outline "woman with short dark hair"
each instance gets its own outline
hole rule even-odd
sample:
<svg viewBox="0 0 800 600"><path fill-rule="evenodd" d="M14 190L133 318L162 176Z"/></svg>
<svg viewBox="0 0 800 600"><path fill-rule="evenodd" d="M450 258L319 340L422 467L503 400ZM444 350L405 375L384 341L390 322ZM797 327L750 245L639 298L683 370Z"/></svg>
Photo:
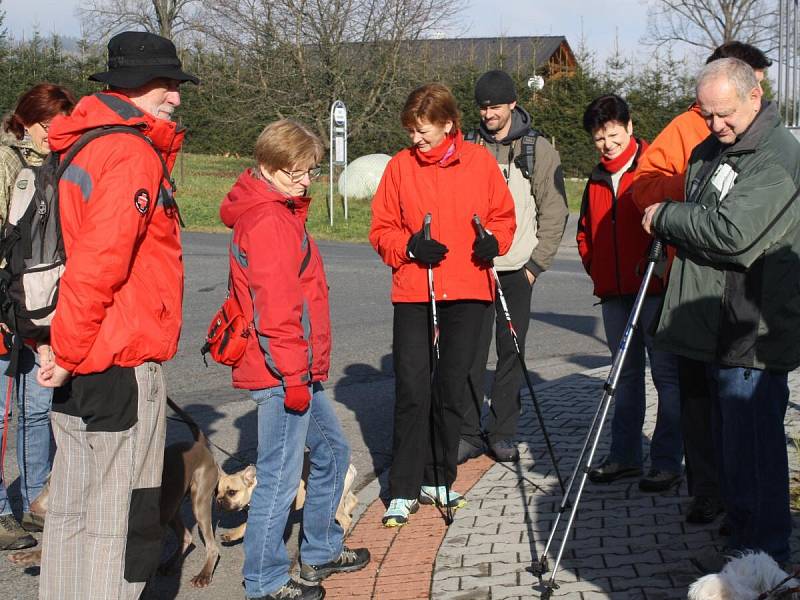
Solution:
<svg viewBox="0 0 800 600"><path fill-rule="evenodd" d="M583 263L594 284L594 294L600 298L604 326L609 349L615 358L638 291L641 285L646 257L651 239L641 228L641 214L633 202L631 186L639 158L647 147L646 141L634 137L629 107L625 100L614 93L598 97L588 105L583 116L583 125L600 155L600 161L591 173L585 189L578 223L577 242ZM680 426L680 406L676 356L653 348L650 327L658 313L665 286L661 277L651 279L640 317L639 326L630 338L627 358L621 373L615 397L615 407L611 431L611 446L607 458L589 473L590 480L596 483L607 483L626 477L640 477L643 473L642 429L646 410L645 383L645 351L650 359L651 372L658 394L658 412L656 426L650 446L650 470L639 482L640 490L651 492L665 491L681 481L682 441Z"/></svg>
<svg viewBox="0 0 800 600"><path fill-rule="evenodd" d="M321 140L308 127L286 118L267 125L255 144L256 167L245 170L221 204L220 213L223 222L233 229L229 255L231 292L239 301L244 317L252 325L243 358L232 370L233 386L248 390L257 406L258 447L256 469L257 482L251 500L244 544L245 559L243 570L246 597L261 600L317 600L325 595L323 588L300 583L288 577L291 563L282 537L301 478L305 447L310 449L310 468L303 514L303 534L300 545L302 579L317 582L334 573L359 570L369 562L369 552L364 548L352 550L343 545L344 531L335 518L349 464L350 448L322 384L328 378L331 344L327 281L320 252L305 228L310 200L306 192L319 173L324 150Z"/></svg>
<svg viewBox="0 0 800 600"><path fill-rule="evenodd" d="M373 215L369 240L386 264L392 267L394 318L393 356L396 384L393 453L390 481L391 501L382 521L388 527L405 524L420 502L458 508L466 503L462 495L449 488L455 481L460 430L467 390L467 379L485 311L493 298L494 284L489 271L493 258L509 250L515 228L513 200L495 160L483 147L465 142L459 129L460 117L453 94L444 85L431 83L412 91L401 113L401 121L411 139L411 146L395 155L387 166L372 204ZM434 358L427 269L432 269L439 322L439 358ZM486 237L478 241L472 219L476 214L488 231ZM423 219L430 213L430 240L423 232ZM431 377L435 359L437 363L433 383ZM430 408L440 402L443 410Z"/></svg>

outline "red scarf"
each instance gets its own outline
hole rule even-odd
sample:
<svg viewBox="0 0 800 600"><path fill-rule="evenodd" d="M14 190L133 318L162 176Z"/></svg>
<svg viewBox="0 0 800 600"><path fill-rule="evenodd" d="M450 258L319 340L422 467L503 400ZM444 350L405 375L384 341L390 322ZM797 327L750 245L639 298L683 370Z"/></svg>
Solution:
<svg viewBox="0 0 800 600"><path fill-rule="evenodd" d="M463 136L458 130L453 133L446 136L437 146L426 152L422 152L416 147L413 148L414 153L419 161L423 164L439 164L441 167L448 163L450 159L460 151L463 141Z"/></svg>
<svg viewBox="0 0 800 600"><path fill-rule="evenodd" d="M633 135L631 136L628 145L619 156L609 160L601 155L600 163L607 172L614 174L627 165L628 163L635 154L637 149L637 143Z"/></svg>

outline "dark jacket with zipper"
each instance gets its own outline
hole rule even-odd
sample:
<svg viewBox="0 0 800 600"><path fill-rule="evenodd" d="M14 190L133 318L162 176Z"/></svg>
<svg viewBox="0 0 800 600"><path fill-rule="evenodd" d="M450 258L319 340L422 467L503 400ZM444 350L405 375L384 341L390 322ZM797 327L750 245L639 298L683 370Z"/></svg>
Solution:
<svg viewBox="0 0 800 600"><path fill-rule="evenodd" d="M800 184L800 144L781 123L775 103L764 102L752 125L732 144L724 145L711 135L693 150L686 178L686 203L668 202L654 214L653 228L660 237L677 247L677 258L673 266L656 337L657 347L697 360L733 367L790 370L800 365L800 203L794 198Z"/></svg>
<svg viewBox="0 0 800 600"><path fill-rule="evenodd" d="M600 163L595 167L589 177L583 196L576 238L579 252L585 268L594 283L594 294L601 299L611 297L636 294L641 285L646 256L651 239L641 227L641 214L633 202L631 186L639 158L647 147L647 142L637 138L638 148L631 164L621 177L616 194L613 189L611 174ZM649 294L663 293L663 284L659 278L653 278L648 289ZM597 193L606 187L607 194Z"/></svg>

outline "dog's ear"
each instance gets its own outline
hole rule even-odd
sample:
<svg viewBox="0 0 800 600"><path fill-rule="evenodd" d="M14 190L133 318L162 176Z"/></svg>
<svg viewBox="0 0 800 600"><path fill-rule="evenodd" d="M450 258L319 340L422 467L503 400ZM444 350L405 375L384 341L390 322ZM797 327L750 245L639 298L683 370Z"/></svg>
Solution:
<svg viewBox="0 0 800 600"><path fill-rule="evenodd" d="M217 464L218 474L218 479L223 479L221 478L227 477L227 474L222 468L219 464Z"/></svg>
<svg viewBox="0 0 800 600"><path fill-rule="evenodd" d="M254 465L250 465L242 471L242 478L248 487L253 487L256 483L256 469Z"/></svg>

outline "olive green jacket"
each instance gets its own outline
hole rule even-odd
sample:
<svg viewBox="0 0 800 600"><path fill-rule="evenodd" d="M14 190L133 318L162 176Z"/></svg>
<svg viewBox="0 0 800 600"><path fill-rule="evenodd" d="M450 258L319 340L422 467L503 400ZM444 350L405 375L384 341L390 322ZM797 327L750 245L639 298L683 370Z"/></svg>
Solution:
<svg viewBox="0 0 800 600"><path fill-rule="evenodd" d="M800 201L796 197L800 181L800 144L781 123L775 104L765 101L751 126L732 145L724 145L711 135L696 147L691 156L686 177L686 203L666 202L654 215L653 228L658 236L677 247L677 258L673 264L655 339L657 347L689 358L725 366L781 370L790 370L800 365Z"/></svg>
<svg viewBox="0 0 800 600"><path fill-rule="evenodd" d="M0 134L0 224L4 223L8 212L8 208L17 176L24 166L40 166L46 157L35 150L30 139L26 138L19 140L3 130ZM23 157L26 164L23 164Z"/></svg>

